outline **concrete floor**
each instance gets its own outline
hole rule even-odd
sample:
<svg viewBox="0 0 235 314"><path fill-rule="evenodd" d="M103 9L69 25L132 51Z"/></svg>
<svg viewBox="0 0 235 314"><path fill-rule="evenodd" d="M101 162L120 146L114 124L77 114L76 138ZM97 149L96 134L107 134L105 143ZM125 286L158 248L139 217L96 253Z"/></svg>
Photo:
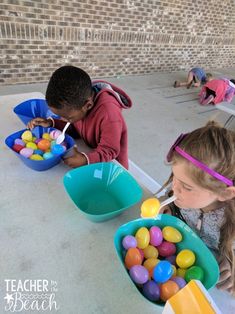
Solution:
<svg viewBox="0 0 235 314"><path fill-rule="evenodd" d="M164 164L164 158L169 148L179 134L204 125L208 120L214 117L222 123L227 119L228 115L217 110L213 106L203 107L199 106L197 99L199 89L193 88L189 90L182 88L175 89L171 86L176 79L182 80L186 77L186 72L178 72L174 73L159 73L143 76L134 76L106 79L121 87L132 97L134 105L132 109L123 112L127 122L129 131L129 158L148 174L161 184L166 180L169 174L169 167ZM28 84L30 85L0 86L0 95L11 95L12 103L20 98L16 94L39 92L45 94L46 84ZM235 313L235 302L230 296L226 294L213 289L211 295L224 314ZM115 221L111 224L102 224L103 232L107 231L111 232L127 219L133 219L133 217L126 216ZM226 76L232 79L235 69L212 70L212 73L216 76ZM81 306L83 313L108 313L108 310L94 309L90 312L86 312ZM61 312L63 314L71 313L75 314L81 312L74 312L71 303L71 311ZM134 314L134 307L129 306L127 313ZM152 313L154 309L147 306L145 313ZM14 234L21 230L20 226L16 227L15 231L9 226ZM84 219L83 226L90 229L90 225ZM75 222L73 222L73 236L77 231ZM32 180L31 175L26 173L27 180ZM115 308L111 314L115 313L119 313L119 309ZM60 228L66 228L67 225L63 226L63 221L61 220ZM93 229L101 235L98 227ZM6 177L4 180L10 183L10 178ZM15 122L14 126L19 127L19 122ZM145 304L138 301L144 309ZM7 131L2 133L9 132L10 127L8 124ZM66 289L66 293L69 293L69 285ZM79 216L74 219L79 223ZM16 173L19 168L14 165ZM23 99L28 96L26 94L21 97ZM8 196L4 196L5 204ZM61 177L63 170L59 169ZM233 122L229 127L234 128ZM56 171L51 170L54 176ZM121 289L121 283L117 286ZM61 287L61 294L64 287ZM66 201L63 206L67 206ZM136 297L134 292L132 297ZM68 300L64 300L64 303L68 302ZM69 224L68 229L72 227ZM58 234L58 238L62 235ZM29 244L33 247L33 243ZM14 255L11 250L12 257ZM66 261L66 265L70 262Z"/></svg>

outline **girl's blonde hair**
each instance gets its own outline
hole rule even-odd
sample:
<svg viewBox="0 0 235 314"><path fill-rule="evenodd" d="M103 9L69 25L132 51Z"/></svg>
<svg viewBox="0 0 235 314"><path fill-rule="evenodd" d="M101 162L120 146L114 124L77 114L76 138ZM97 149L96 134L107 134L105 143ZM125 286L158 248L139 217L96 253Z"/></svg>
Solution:
<svg viewBox="0 0 235 314"><path fill-rule="evenodd" d="M178 146L186 152L206 165L230 180L235 181L235 133L222 127L217 123L213 121L209 121L204 127L195 130L187 135ZM224 213L225 213L223 224L220 231L220 242L219 247L220 255L227 257L234 267L233 258L233 242L235 238L235 198L234 198L221 204L225 209ZM175 151L173 151L172 159L172 163L180 162L183 161L187 163L187 170L190 177L195 183L203 188L211 191L220 194L228 187L223 183L212 176L195 166ZM172 180L172 174L168 181L164 185L165 188Z"/></svg>

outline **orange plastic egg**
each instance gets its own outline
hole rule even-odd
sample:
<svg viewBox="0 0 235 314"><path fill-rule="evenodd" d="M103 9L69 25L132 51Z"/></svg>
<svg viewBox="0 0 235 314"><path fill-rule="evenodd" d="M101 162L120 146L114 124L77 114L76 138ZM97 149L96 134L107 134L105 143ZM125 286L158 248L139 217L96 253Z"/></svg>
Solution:
<svg viewBox="0 0 235 314"><path fill-rule="evenodd" d="M140 253L138 249L136 248L129 248L127 251L125 258L125 265L127 269L130 269L132 266L137 265L141 265L142 261L142 258Z"/></svg>
<svg viewBox="0 0 235 314"><path fill-rule="evenodd" d="M179 290L179 286L173 281L169 280L168 281L160 285L160 298L164 301L166 302L169 298L176 294Z"/></svg>
<svg viewBox="0 0 235 314"><path fill-rule="evenodd" d="M38 145L38 148L44 151L47 151L50 147L50 141L46 139L43 139L39 141L37 145Z"/></svg>

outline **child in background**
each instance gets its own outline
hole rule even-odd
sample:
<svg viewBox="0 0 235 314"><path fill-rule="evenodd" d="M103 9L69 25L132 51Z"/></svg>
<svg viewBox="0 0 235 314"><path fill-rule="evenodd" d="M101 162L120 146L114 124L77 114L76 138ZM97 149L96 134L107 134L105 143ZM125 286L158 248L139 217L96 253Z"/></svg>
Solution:
<svg viewBox="0 0 235 314"><path fill-rule="evenodd" d="M114 85L105 81L99 80L91 82L89 75L81 69L73 66L63 66L54 72L49 82L46 92L46 100L51 111L62 118L59 120L50 118L46 119L38 117L31 120L28 124L28 128L31 129L38 125L45 127L53 127L62 130L67 121L71 123L67 133L74 137L81 137L87 145L94 149L86 154L74 148L74 155L64 159L65 164L73 168L92 163L108 161L115 159L126 168L128 168L128 156L127 127L122 114L122 108L126 109L132 107L132 102L128 95L122 90Z"/></svg>
<svg viewBox="0 0 235 314"><path fill-rule="evenodd" d="M234 84L235 80L231 79L231 80L224 78L220 78L222 79L214 79L206 83L202 88L199 95L199 103L202 105L217 104L224 101L227 102L231 102L235 94L235 86Z"/></svg>
<svg viewBox="0 0 235 314"><path fill-rule="evenodd" d="M220 277L217 287L232 293L234 292L234 259L233 242L235 238L235 133L226 129L221 127L212 121L205 126L187 134L182 134L171 148L167 156L167 160L171 163L172 169L172 174L162 189L170 185L171 192L178 198L173 203L162 209L163 213L173 214L188 224L214 253L218 261L220 268Z"/></svg>
<svg viewBox="0 0 235 314"><path fill-rule="evenodd" d="M197 68L193 68L188 72L188 76L187 81L183 82L177 81L174 82L174 87L177 88L175 87L187 86L188 90L191 86L198 87L200 87L202 83L203 84L212 79L212 74L208 73L204 73L206 72L201 68L195 67Z"/></svg>

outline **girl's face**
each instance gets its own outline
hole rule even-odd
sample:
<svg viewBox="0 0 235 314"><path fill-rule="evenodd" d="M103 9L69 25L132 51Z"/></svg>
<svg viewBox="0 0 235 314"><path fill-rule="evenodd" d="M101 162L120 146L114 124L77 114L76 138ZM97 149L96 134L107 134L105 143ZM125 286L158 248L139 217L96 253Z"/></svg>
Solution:
<svg viewBox="0 0 235 314"><path fill-rule="evenodd" d="M197 209L201 208L202 209L214 203L218 200L218 195L211 191L205 189L194 183L187 173L187 164L184 162L175 163L172 167L173 179L172 187L174 194L177 198L174 202L179 208L193 208Z"/></svg>

